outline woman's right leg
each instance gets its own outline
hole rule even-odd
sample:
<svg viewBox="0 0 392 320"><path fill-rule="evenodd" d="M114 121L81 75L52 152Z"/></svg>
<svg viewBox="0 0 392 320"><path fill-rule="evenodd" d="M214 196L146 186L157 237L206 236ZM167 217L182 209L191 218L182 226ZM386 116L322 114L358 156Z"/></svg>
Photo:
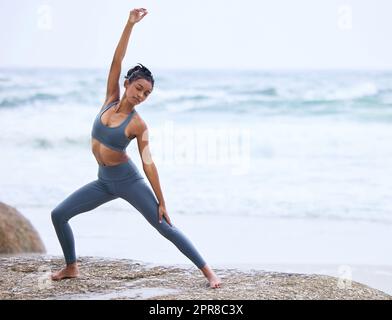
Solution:
<svg viewBox="0 0 392 320"><path fill-rule="evenodd" d="M91 182L80 188L71 194L54 209L51 214L53 224L58 238L62 248L67 266L76 262L76 257L73 233L68 222L71 218L78 214L89 211L106 202L116 199L118 197L112 194L101 180L96 180Z"/></svg>

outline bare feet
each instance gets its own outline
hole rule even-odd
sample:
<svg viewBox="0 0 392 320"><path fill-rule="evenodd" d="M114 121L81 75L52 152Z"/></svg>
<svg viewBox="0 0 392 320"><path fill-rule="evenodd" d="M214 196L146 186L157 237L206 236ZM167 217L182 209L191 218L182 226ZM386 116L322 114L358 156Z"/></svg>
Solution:
<svg viewBox="0 0 392 320"><path fill-rule="evenodd" d="M210 287L211 288L215 289L216 288L221 288L221 280L215 273L207 264L206 266L201 269L200 269L206 277L208 279Z"/></svg>
<svg viewBox="0 0 392 320"><path fill-rule="evenodd" d="M213 277L208 279L209 280L210 288L214 288L213 289L217 288L221 288L221 279L217 276L216 275L214 276Z"/></svg>
<svg viewBox="0 0 392 320"><path fill-rule="evenodd" d="M51 277L52 280L57 281L64 279L71 278L75 278L79 276L79 272L78 267L76 261L75 263L67 265L67 266L59 271L52 274Z"/></svg>

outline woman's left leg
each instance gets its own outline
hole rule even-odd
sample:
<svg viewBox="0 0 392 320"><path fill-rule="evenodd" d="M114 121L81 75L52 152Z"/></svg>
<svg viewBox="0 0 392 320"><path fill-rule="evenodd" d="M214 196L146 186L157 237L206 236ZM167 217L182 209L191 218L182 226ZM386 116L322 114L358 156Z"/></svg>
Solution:
<svg viewBox="0 0 392 320"><path fill-rule="evenodd" d="M129 179L127 180L119 181L115 183L116 195L127 201L139 211L153 227L159 231L163 236L169 240L186 256L200 269L207 265L206 263L190 240L172 223L171 227L164 218L164 216L161 223L159 223L158 214L158 203L150 187L145 183L144 179L139 179L135 180Z"/></svg>

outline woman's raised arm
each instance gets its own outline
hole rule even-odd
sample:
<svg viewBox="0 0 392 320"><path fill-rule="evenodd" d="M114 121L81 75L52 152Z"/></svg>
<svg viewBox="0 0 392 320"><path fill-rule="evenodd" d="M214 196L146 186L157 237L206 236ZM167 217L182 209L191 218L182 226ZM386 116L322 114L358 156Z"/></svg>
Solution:
<svg viewBox="0 0 392 320"><path fill-rule="evenodd" d="M129 39L134 25L141 20L148 14L147 10L143 8L134 9L130 12L129 17L120 39L115 51L113 59L111 65L107 82L107 88L105 101L104 105L117 100L120 98L120 94L119 79L121 71L121 65L122 61L125 56L128 44Z"/></svg>

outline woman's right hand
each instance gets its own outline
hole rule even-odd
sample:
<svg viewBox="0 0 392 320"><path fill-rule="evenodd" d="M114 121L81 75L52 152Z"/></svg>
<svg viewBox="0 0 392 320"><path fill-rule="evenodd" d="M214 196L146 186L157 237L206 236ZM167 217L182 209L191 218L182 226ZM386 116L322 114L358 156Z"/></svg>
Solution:
<svg viewBox="0 0 392 320"><path fill-rule="evenodd" d="M140 8L138 9L134 9L131 11L130 12L128 21L133 24L135 24L144 18L145 14L146 16L148 12L147 11L145 8Z"/></svg>

